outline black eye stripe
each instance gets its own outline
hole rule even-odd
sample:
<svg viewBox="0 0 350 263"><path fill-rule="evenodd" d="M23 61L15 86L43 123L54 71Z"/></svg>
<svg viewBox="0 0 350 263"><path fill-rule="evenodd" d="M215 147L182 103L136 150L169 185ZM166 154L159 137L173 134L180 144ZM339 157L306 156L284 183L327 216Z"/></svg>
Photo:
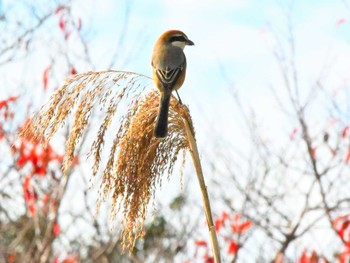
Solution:
<svg viewBox="0 0 350 263"><path fill-rule="evenodd" d="M186 37L180 36L174 36L170 38L170 42L181 41L179 42L184 42L188 41L184 38Z"/></svg>

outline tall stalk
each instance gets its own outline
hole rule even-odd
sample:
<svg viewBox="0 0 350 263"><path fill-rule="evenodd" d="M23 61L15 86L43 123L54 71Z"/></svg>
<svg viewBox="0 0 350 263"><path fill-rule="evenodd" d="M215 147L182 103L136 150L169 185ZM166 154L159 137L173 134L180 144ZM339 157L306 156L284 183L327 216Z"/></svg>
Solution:
<svg viewBox="0 0 350 263"><path fill-rule="evenodd" d="M212 215L210 203L206 185L205 182L202 169L196 141L194 137L189 124L185 117L183 120L185 127L186 134L189 142L190 152L196 171L196 173L201 191L208 227L214 257L215 263L221 263L220 252L216 233L215 224L214 226Z"/></svg>

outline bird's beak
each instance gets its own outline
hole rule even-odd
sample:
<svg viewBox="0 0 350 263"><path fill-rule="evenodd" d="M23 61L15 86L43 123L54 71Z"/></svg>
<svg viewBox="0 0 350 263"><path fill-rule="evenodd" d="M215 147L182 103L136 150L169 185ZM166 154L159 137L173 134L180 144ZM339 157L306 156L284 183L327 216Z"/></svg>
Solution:
<svg viewBox="0 0 350 263"><path fill-rule="evenodd" d="M194 42L190 41L192 40L187 40L187 45L192 46L194 45Z"/></svg>

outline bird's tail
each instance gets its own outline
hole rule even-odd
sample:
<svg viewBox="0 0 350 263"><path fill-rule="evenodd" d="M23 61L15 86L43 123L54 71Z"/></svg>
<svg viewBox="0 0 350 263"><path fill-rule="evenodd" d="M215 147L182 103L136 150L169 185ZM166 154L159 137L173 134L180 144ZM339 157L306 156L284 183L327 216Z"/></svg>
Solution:
<svg viewBox="0 0 350 263"><path fill-rule="evenodd" d="M154 136L158 138L163 138L167 135L168 123L168 115L170 100L171 96L171 92L163 92L161 96L160 102L159 111L154 132Z"/></svg>

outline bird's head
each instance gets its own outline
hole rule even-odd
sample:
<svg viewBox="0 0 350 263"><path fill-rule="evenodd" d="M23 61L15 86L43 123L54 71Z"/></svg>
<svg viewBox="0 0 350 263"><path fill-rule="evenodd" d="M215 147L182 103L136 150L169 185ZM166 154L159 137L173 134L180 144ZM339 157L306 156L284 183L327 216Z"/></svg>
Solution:
<svg viewBox="0 0 350 263"><path fill-rule="evenodd" d="M177 30L169 30L162 34L160 38L161 41L166 44L175 46L179 47L183 49L187 45L191 46L195 44L186 36L186 34L181 31Z"/></svg>

